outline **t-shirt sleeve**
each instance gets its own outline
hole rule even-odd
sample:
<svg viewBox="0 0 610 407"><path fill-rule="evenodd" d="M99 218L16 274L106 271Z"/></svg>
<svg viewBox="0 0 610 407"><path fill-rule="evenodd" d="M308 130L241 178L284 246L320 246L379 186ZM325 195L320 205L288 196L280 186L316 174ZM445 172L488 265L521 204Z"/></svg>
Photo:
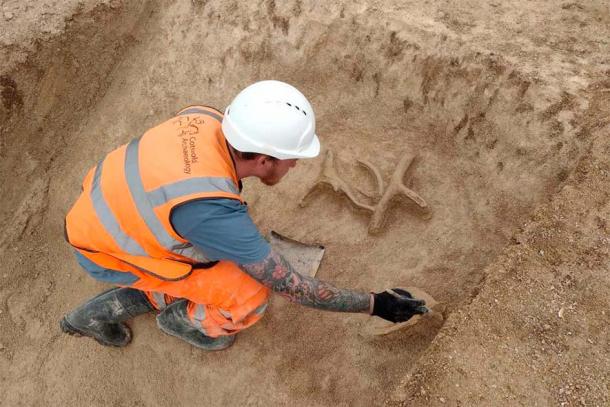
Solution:
<svg viewBox="0 0 610 407"><path fill-rule="evenodd" d="M247 264L259 262L266 258L270 251L270 245L263 237L249 215L246 206L236 199L205 199L189 202L177 207L172 211L171 222L177 233L204 253L208 259L213 261L222 260L229 260L239 264Z"/></svg>

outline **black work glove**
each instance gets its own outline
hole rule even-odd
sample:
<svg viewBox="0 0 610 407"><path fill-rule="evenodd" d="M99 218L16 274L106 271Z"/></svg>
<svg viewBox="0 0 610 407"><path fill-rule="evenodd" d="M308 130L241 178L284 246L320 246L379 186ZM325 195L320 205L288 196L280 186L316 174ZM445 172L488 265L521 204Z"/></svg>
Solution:
<svg viewBox="0 0 610 407"><path fill-rule="evenodd" d="M423 314L429 311L425 304L425 300L416 299L407 291L399 288L396 288L379 293L373 293L374 297L374 305L372 314L379 317L392 322L404 322L408 320L413 316L417 314Z"/></svg>

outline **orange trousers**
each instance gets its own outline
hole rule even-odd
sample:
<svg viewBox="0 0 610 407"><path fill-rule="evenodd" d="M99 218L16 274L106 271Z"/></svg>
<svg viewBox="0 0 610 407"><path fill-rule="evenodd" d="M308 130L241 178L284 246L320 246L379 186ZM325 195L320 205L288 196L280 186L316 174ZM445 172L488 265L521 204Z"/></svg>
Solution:
<svg viewBox="0 0 610 407"><path fill-rule="evenodd" d="M158 279L135 269L119 271L98 265L78 252L75 252L78 261L85 271L98 280L120 286L134 288L144 292L152 305L161 312L167 305L178 299L185 299L189 301L187 310L191 322L206 335L212 337L231 335L256 323L262 316L267 306L270 290L241 270L236 264L229 261L220 261L211 268L194 270L186 278L176 281L166 281Z"/></svg>
<svg viewBox="0 0 610 407"><path fill-rule="evenodd" d="M205 335L212 337L224 335L231 335L254 324L261 318L266 308L270 294L270 290L243 271L235 263L228 261L221 261L209 269L196 269L186 278L176 281L165 281L146 275L141 275L139 280L129 286L145 292L153 305L159 310L179 297L189 300L188 313L191 320Z"/></svg>
<svg viewBox="0 0 610 407"><path fill-rule="evenodd" d="M197 269L184 279L176 281L164 281L145 275L141 275L139 280L129 286L144 291L153 306L157 309L162 311L165 307L177 299L183 298L189 300L187 309L190 320L201 332L210 337L216 337L226 335L232 335L252 325L261 319L267 307L270 290L241 270L235 263L228 261L221 261L209 269Z"/></svg>

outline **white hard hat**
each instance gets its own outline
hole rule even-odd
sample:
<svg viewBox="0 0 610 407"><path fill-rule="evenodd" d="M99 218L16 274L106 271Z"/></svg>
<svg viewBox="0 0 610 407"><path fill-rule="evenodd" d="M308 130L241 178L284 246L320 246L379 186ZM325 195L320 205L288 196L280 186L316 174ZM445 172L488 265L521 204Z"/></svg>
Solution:
<svg viewBox="0 0 610 407"><path fill-rule="evenodd" d="M267 80L254 83L247 87L238 94L227 108L222 123L222 130L227 140L232 147L241 152L251 152L265 154L279 159L310 158L317 156L320 150L320 143L315 131L315 117L312 107L303 94L293 86L283 82L272 80Z"/></svg>

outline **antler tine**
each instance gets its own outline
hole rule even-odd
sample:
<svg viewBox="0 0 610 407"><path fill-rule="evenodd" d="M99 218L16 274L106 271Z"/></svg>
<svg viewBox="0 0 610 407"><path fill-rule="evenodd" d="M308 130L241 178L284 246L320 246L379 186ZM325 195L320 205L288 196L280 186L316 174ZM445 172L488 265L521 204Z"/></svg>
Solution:
<svg viewBox="0 0 610 407"><path fill-rule="evenodd" d="M428 210L428 206L425 200L412 190L405 186L404 179L409 169L415 160L415 156L408 153L406 153L400 160L380 200L376 205L375 210L369 224L369 233L374 234L379 233L382 229L384 224L386 213L393 198L397 195L403 195L414 202L423 209Z"/></svg>
<svg viewBox="0 0 610 407"><path fill-rule="evenodd" d="M375 195L371 195L360 188L356 188L358 192L370 198L380 198L383 194L384 188L384 184L382 176L378 168L376 168L373 164L368 161L358 159L357 163L374 175L376 182L377 187L377 191Z"/></svg>
<svg viewBox="0 0 610 407"><path fill-rule="evenodd" d="M313 185L312 186L307 192L301 199L298 204L299 206L303 208L304 207L307 205L306 202L307 198L311 195L318 189L319 183L317 183Z"/></svg>
<svg viewBox="0 0 610 407"><path fill-rule="evenodd" d="M334 160L334 153L329 149L323 162L321 171L317 179L299 203L301 207L306 206L305 200L316 190L321 186L325 185L331 187L335 192L344 194L353 205L357 208L373 212L374 208L368 205L359 202L352 192L352 188L340 177L336 170Z"/></svg>
<svg viewBox="0 0 610 407"><path fill-rule="evenodd" d="M415 160L416 156L409 153L405 153L399 162L396 168L393 173L390 183L397 185L404 185L404 178L407 172Z"/></svg>
<svg viewBox="0 0 610 407"><path fill-rule="evenodd" d="M400 185L400 192L408 198L417 204L420 208L425 209L429 208L427 203L422 197L412 190L403 185Z"/></svg>
<svg viewBox="0 0 610 407"><path fill-rule="evenodd" d="M419 195L409 188L404 184L404 178L410 167L412 166L416 159L416 156L406 153L400 161L394 174L396 178L393 177L392 182L396 182L400 192L409 199L416 203L420 207L425 210L428 206L425 200Z"/></svg>
<svg viewBox="0 0 610 407"><path fill-rule="evenodd" d="M364 210L371 212L371 213L375 211L375 208L368 205L362 203L358 201L351 191L344 189L342 189L342 191L346 196L348 199L356 208Z"/></svg>

